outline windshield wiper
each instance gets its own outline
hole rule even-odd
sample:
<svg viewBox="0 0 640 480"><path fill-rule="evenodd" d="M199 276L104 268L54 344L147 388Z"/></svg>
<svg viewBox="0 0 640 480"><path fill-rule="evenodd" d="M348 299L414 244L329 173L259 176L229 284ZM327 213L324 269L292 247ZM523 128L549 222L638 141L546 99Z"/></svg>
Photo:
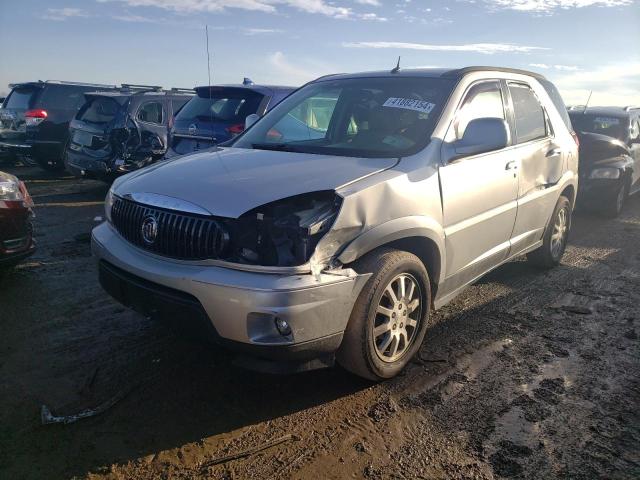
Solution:
<svg viewBox="0 0 640 480"><path fill-rule="evenodd" d="M297 152L302 152L301 149L289 144L283 143L255 143L251 145L253 149L270 150L278 151Z"/></svg>

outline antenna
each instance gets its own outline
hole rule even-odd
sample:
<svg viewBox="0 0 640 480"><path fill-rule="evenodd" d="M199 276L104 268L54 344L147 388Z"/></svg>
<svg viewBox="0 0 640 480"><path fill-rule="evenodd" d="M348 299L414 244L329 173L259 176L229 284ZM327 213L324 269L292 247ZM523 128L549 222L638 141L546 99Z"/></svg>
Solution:
<svg viewBox="0 0 640 480"><path fill-rule="evenodd" d="M394 67L390 72L394 74L397 73L400 71L400 63L401 57L399 56L398 58L396 67Z"/></svg>
<svg viewBox="0 0 640 480"><path fill-rule="evenodd" d="M208 86L210 105L209 107L210 113L211 132L212 142L214 139L213 117L212 100L211 77L210 63L209 40L208 29L208 25L205 25L206 41L207 62L208 78Z"/></svg>
<svg viewBox="0 0 640 480"><path fill-rule="evenodd" d="M591 90L588 97L587 101L585 105L582 113L584 114L586 111L588 107L593 91Z"/></svg>

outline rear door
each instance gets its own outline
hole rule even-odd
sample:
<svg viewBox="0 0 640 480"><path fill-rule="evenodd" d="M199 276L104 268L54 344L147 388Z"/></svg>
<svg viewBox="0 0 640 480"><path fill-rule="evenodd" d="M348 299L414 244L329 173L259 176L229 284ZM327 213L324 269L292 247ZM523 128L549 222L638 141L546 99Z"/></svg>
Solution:
<svg viewBox="0 0 640 480"><path fill-rule="evenodd" d="M86 101L70 125L70 139L69 148L76 152L82 151L96 157L112 156L112 152L110 148L110 133L116 121L121 117L122 104L126 103L126 97L113 97L106 95L89 94L85 96Z"/></svg>
<svg viewBox="0 0 640 480"><path fill-rule="evenodd" d="M562 176L564 167L564 159L568 152L563 151L560 144L556 142L546 111L531 86L523 82L508 81L507 90L510 101L510 115L512 119L514 144L513 153L519 163L518 206L517 217L512 237L512 254L518 253L540 240L555 205L559 193L555 187Z"/></svg>
<svg viewBox="0 0 640 480"><path fill-rule="evenodd" d="M517 157L509 147L503 149L456 159L440 167L439 172L441 184L445 232L447 272L446 291L453 291L484 273L507 258L510 246L510 240L516 217L518 186L517 170L515 161ZM461 139L469 121L480 118L494 118L507 119L502 87L499 80L485 80L475 83L469 88L446 134L445 143L449 144Z"/></svg>
<svg viewBox="0 0 640 480"><path fill-rule="evenodd" d="M259 113L260 106L265 105L263 94L247 88L233 87L199 87L196 94L180 111L176 117L172 131L172 151L177 154L186 154L230 140L244 130L244 123L247 116L253 113Z"/></svg>
<svg viewBox="0 0 640 480"><path fill-rule="evenodd" d="M26 132L25 117L25 112L35 107L38 97L42 90L41 86L34 84L27 84L14 87L4 103L4 108L0 110L0 142L11 144L24 144Z"/></svg>
<svg viewBox="0 0 640 480"><path fill-rule="evenodd" d="M159 138L162 151L154 152L154 156L161 156L165 153L168 142L169 104L168 98L163 98L151 98L141 100L134 117L136 123L140 131L140 135L141 145L143 149L150 146L154 138Z"/></svg>

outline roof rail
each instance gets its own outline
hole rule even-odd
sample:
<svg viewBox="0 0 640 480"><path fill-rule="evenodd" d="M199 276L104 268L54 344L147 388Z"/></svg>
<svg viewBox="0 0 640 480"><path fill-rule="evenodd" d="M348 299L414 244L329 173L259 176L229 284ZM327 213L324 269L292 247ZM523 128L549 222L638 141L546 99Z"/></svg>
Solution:
<svg viewBox="0 0 640 480"><path fill-rule="evenodd" d="M64 81L60 80L47 80L45 81L39 80L35 81L27 82L19 82L9 84L10 89L17 85L32 84L50 84L71 85L86 86L90 87L114 89L118 88L117 85L101 84L90 83L84 82Z"/></svg>
<svg viewBox="0 0 640 480"><path fill-rule="evenodd" d="M640 106L627 106L623 108L625 109L623 110L627 111L640 109Z"/></svg>
<svg viewBox="0 0 640 480"><path fill-rule="evenodd" d="M170 90L170 92L179 93L195 93L195 92L194 88L188 88L172 87Z"/></svg>
<svg viewBox="0 0 640 480"><path fill-rule="evenodd" d="M47 80L43 83L55 84L74 85L78 85L94 87L109 88L117 88L117 85L101 84L83 82L65 81L59 80Z"/></svg>
<svg viewBox="0 0 640 480"><path fill-rule="evenodd" d="M153 91L154 91L158 92L163 90L162 86L149 85L135 84L127 84L123 83L122 85L121 83L121 89L130 90Z"/></svg>

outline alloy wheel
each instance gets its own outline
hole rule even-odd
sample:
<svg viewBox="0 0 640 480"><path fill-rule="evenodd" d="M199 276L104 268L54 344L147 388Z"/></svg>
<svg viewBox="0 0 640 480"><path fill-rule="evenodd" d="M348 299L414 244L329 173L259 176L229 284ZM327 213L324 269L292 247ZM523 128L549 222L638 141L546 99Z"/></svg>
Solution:
<svg viewBox="0 0 640 480"><path fill-rule="evenodd" d="M382 361L391 363L396 361L408 351L416 336L422 316L422 307L421 303L422 295L419 283L411 274L401 273L393 278L386 287L379 301L376 311L375 320L373 326L373 339L376 353Z"/></svg>
<svg viewBox="0 0 640 480"><path fill-rule="evenodd" d="M557 213L552 232L550 245L552 254L554 258L558 258L561 254L565 244L568 228L568 213L566 208L561 208Z"/></svg>

